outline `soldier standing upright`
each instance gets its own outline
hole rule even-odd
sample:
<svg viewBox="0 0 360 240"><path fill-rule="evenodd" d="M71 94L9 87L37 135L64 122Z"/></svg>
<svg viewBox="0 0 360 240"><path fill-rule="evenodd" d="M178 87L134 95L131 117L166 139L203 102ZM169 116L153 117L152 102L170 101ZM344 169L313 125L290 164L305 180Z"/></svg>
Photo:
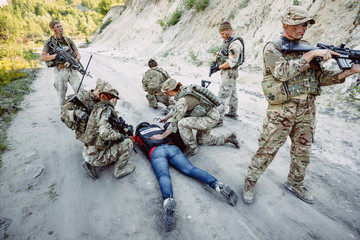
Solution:
<svg viewBox="0 0 360 240"><path fill-rule="evenodd" d="M162 103L166 106L168 110L170 110L174 104L174 103L173 99L165 94L155 95L156 93L160 93L161 91L162 84L170 77L169 73L165 70L161 68L159 68L157 62L153 59L148 60L148 65L150 69L146 71L144 75L142 80L143 90L147 92L147 93L146 97L149 103L150 107L157 109L158 107L158 102Z"/></svg>
<svg viewBox="0 0 360 240"><path fill-rule="evenodd" d="M288 136L291 138L291 148L290 152L291 160L290 169L285 187L299 198L308 203L313 203L313 198L304 185L304 180L307 166L310 162L311 147L313 142L315 127L315 117L316 113L315 104L315 97L320 94L320 87L334 84L343 83L346 77L360 72L360 64L353 64L351 70L346 70L334 76L325 76L321 70L322 66L315 59L315 57L321 57L323 62L330 59L332 55L340 55L327 49L315 50L307 52L282 52L280 48L283 41L294 44L298 43L302 38L309 24L314 24L315 22L306 9L299 6L290 6L282 17L283 33L277 40L269 42L265 45L263 58L264 62L264 81L274 81L268 86L273 86L279 83L284 83L289 91L289 100L285 99L281 101L280 91L271 97L264 122L262 131L258 139L259 147L253 156L246 175L243 191L243 200L249 204L254 201L255 185L260 177L271 163L280 147L284 144ZM263 87L264 92L269 90ZM306 44L305 40L300 42Z"/></svg>
<svg viewBox="0 0 360 240"><path fill-rule="evenodd" d="M60 106L63 104L68 86L67 83L69 82L75 93L79 86L80 81L76 70L72 69L67 65L64 57L59 54L54 53L52 49L49 47L48 42L50 41L57 45L61 47L68 52L79 61L80 61L81 56L74 42L69 38L63 35L63 28L60 22L56 20L52 20L49 24L50 29L52 30L54 34L49 40L45 42L42 53L39 60L47 62L47 67L54 67L54 73L55 77L54 86L57 91L59 100Z"/></svg>
<svg viewBox="0 0 360 240"><path fill-rule="evenodd" d="M238 100L236 85L236 80L238 76L238 68L244 61L244 44L242 38L233 35L232 28L229 22L222 22L219 27L219 32L224 41L220 48L218 53L215 57L216 65L212 65L210 70L211 74L221 70L221 82L219 90L218 97L222 103L219 107L220 119L217 126L222 126L224 117L225 116L235 119L237 118ZM225 115L228 105L230 110Z"/></svg>

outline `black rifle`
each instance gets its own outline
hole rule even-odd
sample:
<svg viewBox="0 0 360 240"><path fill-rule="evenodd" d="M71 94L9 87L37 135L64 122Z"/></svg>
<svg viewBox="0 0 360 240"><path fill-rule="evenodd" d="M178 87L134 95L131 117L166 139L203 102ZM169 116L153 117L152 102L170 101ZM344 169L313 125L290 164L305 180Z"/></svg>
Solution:
<svg viewBox="0 0 360 240"><path fill-rule="evenodd" d="M67 101L70 102L81 108L81 110L88 114L90 117L90 115L92 108L87 107L76 95L74 95Z"/></svg>
<svg viewBox="0 0 360 240"><path fill-rule="evenodd" d="M338 65L341 70L346 70L351 69L351 65L349 65L353 63L357 64L360 63L360 50L355 50L347 48L345 48L345 43L340 44L340 46L338 47L332 45L328 45L320 43L317 44L317 47L310 46L305 44L301 44L290 41L287 41L283 40L281 46L281 51L288 52L298 51L305 52L321 49L327 49L340 54L340 56L332 55L332 58L336 60ZM322 61L321 57L314 58L318 61Z"/></svg>
<svg viewBox="0 0 360 240"><path fill-rule="evenodd" d="M133 129L132 125L130 125L126 124L122 117L117 118L113 113L112 111L107 111L105 119L109 122L113 129L117 130L118 131L122 134L126 136L131 137L133 136Z"/></svg>
<svg viewBox="0 0 360 240"><path fill-rule="evenodd" d="M57 54L61 55L61 56L66 59L64 61L68 63L71 68L75 70L80 72L83 76L86 75L92 77L89 73L88 74L79 61L68 52L63 49L63 47L59 46L58 46L50 40L48 42L48 46ZM89 61L90 63L90 60Z"/></svg>
<svg viewBox="0 0 360 240"><path fill-rule="evenodd" d="M214 60L210 66L209 73L209 77L211 77L212 73L212 69L216 67L217 66L217 62L215 61Z"/></svg>

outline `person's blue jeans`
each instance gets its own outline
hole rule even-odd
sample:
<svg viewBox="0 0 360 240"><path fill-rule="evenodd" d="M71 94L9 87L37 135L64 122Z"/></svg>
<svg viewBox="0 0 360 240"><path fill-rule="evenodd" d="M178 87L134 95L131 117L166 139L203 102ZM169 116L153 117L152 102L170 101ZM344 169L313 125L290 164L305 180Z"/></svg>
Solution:
<svg viewBox="0 0 360 240"><path fill-rule="evenodd" d="M214 186L217 181L218 180L205 171L201 169L194 167L188 159L176 145L164 144L163 145L157 146L152 153L151 158L151 164L154 172L158 180L162 194L163 199L169 197L173 197L172 185L169 170L169 162L177 169L183 173L209 185L212 189Z"/></svg>

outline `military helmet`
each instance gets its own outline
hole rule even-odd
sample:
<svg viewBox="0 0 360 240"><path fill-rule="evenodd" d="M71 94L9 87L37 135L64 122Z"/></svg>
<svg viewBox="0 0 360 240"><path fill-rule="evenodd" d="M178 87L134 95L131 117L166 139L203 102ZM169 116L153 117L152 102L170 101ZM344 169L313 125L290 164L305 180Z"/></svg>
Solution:
<svg viewBox="0 0 360 240"><path fill-rule="evenodd" d="M103 93L107 93L119 99L119 94L117 90L113 88L110 84L106 83L104 89L100 92Z"/></svg>
<svg viewBox="0 0 360 240"><path fill-rule="evenodd" d="M171 78L167 79L162 85L161 92L167 92L173 90L177 87L178 83L175 79Z"/></svg>
<svg viewBox="0 0 360 240"><path fill-rule="evenodd" d="M296 25L308 22L311 24L313 24L316 22L315 21L310 15L306 8L299 6L290 6L285 12L281 18L281 22L288 25Z"/></svg>
<svg viewBox="0 0 360 240"><path fill-rule="evenodd" d="M100 79L99 77L96 82L96 87L94 88L101 90L99 91L103 91L109 83L105 81Z"/></svg>

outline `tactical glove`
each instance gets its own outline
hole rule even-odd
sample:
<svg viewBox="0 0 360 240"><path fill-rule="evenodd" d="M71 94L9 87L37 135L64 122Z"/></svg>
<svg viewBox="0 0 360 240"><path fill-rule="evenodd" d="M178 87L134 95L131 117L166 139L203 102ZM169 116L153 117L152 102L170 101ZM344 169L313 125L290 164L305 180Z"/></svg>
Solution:
<svg viewBox="0 0 360 240"><path fill-rule="evenodd" d="M210 69L210 73L213 74L218 71L220 71L219 67L217 66L212 66Z"/></svg>
<svg viewBox="0 0 360 240"><path fill-rule="evenodd" d="M55 57L55 59L61 61L65 61L66 60L65 57L61 56L63 55L57 54Z"/></svg>
<svg viewBox="0 0 360 240"><path fill-rule="evenodd" d="M89 115L84 111L79 109L75 111L75 115L80 119L83 121L86 121L89 117Z"/></svg>

